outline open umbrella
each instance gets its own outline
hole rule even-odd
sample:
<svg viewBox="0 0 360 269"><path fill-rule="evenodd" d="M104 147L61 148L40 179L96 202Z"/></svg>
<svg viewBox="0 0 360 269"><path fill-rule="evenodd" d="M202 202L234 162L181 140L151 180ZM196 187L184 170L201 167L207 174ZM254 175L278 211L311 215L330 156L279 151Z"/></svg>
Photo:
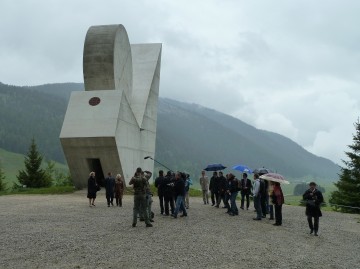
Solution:
<svg viewBox="0 0 360 269"><path fill-rule="evenodd" d="M252 173L252 171L248 166L239 164L240 165L236 165L231 168L234 170L235 170L245 173L243 172L248 173Z"/></svg>
<svg viewBox="0 0 360 269"><path fill-rule="evenodd" d="M266 174L272 172L271 170L263 167L261 168L260 168L253 170L254 175L255 174L259 174L261 175Z"/></svg>
<svg viewBox="0 0 360 269"><path fill-rule="evenodd" d="M226 167L221 164L210 164L203 170L210 171L217 171L225 169Z"/></svg>
<svg viewBox="0 0 360 269"><path fill-rule="evenodd" d="M285 179L282 175L275 173L266 173L268 174L261 175L260 178L265 180L281 183L286 184L290 184L290 182L286 180Z"/></svg>

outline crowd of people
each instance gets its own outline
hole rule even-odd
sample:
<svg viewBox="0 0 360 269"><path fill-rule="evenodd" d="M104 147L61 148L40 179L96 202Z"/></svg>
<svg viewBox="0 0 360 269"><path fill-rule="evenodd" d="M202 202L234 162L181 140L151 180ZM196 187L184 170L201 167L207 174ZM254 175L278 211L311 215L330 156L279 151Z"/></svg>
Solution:
<svg viewBox="0 0 360 269"><path fill-rule="evenodd" d="M227 213L231 216L239 215L239 211L236 200L239 192L241 196L241 202L240 209L245 210L249 210L250 206L250 196L253 196L253 202L256 215L253 220L260 221L268 215L270 220L275 220L274 226L282 226L282 206L284 203L284 196L281 188L280 183L261 179L259 174L254 174L253 183L248 177L247 173L243 173L240 180L236 178L234 174L230 173L224 176L222 171L214 171L209 181L206 171L202 171L199 180L202 192L202 198L204 205L208 205L210 200L212 206L220 209L221 202ZM189 206L189 193L190 187L193 183L188 173L168 171L164 176L164 171L160 170L159 175L155 180L155 187L157 188L161 215L168 216L175 218L181 213L180 217L187 217ZM133 219L132 226L136 227L138 217L145 222L146 227L152 227L151 222L154 222L154 214L151 209L153 201L149 181L152 175L151 171L143 171L139 166L128 184L133 186L134 194L134 198ZM303 198L306 202L306 214L310 230L310 234L318 235L319 223L319 219L322 215L320 208L323 198L322 193L317 189L315 183L311 182L308 190L304 193ZM116 206L122 206L122 198L125 184L120 174L113 178L110 171L105 179L106 198L108 207L113 206L113 199L116 198ZM88 181L88 195L90 207L95 206L96 193L99 189L95 179L95 172L91 172Z"/></svg>

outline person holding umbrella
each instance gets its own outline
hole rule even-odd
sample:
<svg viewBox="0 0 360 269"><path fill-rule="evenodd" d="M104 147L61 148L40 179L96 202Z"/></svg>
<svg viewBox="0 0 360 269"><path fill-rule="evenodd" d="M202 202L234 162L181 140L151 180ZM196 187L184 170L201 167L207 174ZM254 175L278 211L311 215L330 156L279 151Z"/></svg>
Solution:
<svg viewBox="0 0 360 269"><path fill-rule="evenodd" d="M270 182L270 184L273 184L273 189L271 197L272 198L272 202L274 206L275 212L275 218L276 222L272 225L277 226L281 226L282 224L282 206L284 203L284 196L279 182Z"/></svg>

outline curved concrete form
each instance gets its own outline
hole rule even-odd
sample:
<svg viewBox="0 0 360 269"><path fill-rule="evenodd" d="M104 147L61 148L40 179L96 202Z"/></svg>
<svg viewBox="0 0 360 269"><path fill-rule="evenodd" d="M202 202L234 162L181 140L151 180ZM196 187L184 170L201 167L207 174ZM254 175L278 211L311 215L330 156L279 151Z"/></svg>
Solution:
<svg viewBox="0 0 360 269"><path fill-rule="evenodd" d="M133 175L137 166L149 170L153 169L153 161L148 160L144 161L145 156L154 156L155 146L161 58L161 44L142 44L130 45L125 28L121 25L105 25L89 27L85 40L83 59L83 67L85 92L73 92L70 99L60 135L61 142L74 183L79 188L86 187L89 171L95 171L100 184L108 171L114 174L120 173L127 183Z"/></svg>

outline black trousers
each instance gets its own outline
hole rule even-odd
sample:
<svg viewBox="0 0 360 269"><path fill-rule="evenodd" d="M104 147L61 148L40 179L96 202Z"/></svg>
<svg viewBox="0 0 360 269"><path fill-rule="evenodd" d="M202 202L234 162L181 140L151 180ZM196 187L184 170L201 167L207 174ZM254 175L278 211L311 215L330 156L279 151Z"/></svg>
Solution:
<svg viewBox="0 0 360 269"><path fill-rule="evenodd" d="M164 212L164 195L160 194L158 194L159 198L159 201L161 213L162 215Z"/></svg>
<svg viewBox="0 0 360 269"><path fill-rule="evenodd" d="M262 215L265 216L266 216L267 212L268 214L267 209L267 200L266 195L261 195L261 201Z"/></svg>
<svg viewBox="0 0 360 269"><path fill-rule="evenodd" d="M282 223L282 205L274 205L275 213L275 219L277 224L281 225Z"/></svg>
<svg viewBox="0 0 360 269"><path fill-rule="evenodd" d="M245 199L246 197L246 207L248 210L250 203L249 193L247 192L243 192L242 190L241 195L241 208L244 208Z"/></svg>
<svg viewBox="0 0 360 269"><path fill-rule="evenodd" d="M165 214L168 215L169 215L169 206L170 204L171 214L175 213L174 212L174 200L173 196L169 196L165 195L164 197L165 209Z"/></svg>
<svg viewBox="0 0 360 269"><path fill-rule="evenodd" d="M307 218L310 230L312 230L316 232L318 232L319 226L319 216L313 216L315 217L309 216L307 216ZM314 223L312 220L314 217Z"/></svg>
<svg viewBox="0 0 360 269"><path fill-rule="evenodd" d="M211 193L211 199L212 205L215 205L215 192L214 191L210 191Z"/></svg>
<svg viewBox="0 0 360 269"><path fill-rule="evenodd" d="M106 193L107 204L109 204L107 205L113 204L114 194L115 193Z"/></svg>

